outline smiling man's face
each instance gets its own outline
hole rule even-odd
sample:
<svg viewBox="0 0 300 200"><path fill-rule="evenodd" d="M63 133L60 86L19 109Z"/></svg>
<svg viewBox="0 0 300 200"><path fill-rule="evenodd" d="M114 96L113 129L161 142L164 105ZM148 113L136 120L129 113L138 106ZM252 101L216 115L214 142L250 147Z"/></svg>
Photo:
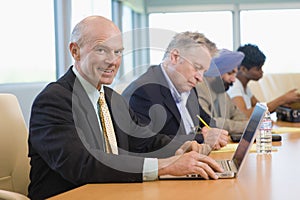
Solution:
<svg viewBox="0 0 300 200"><path fill-rule="evenodd" d="M84 40L80 46L77 44L79 54L75 62L75 67L84 78L98 89L104 84L108 85L112 83L117 72L120 66L121 62L123 48L122 39L122 35L117 27L112 27L112 23L111 25L110 22L96 21L88 22L83 33Z"/></svg>

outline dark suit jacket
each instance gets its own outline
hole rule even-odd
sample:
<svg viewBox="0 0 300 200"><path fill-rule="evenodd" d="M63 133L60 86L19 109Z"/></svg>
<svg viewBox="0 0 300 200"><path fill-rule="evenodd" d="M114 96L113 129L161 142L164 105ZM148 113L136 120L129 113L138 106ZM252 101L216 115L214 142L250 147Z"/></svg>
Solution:
<svg viewBox="0 0 300 200"><path fill-rule="evenodd" d="M33 199L43 199L88 183L123 182L142 182L142 175L144 159L140 156L147 156L147 152L155 150L170 143L175 144L168 149L168 156L173 154L180 144L170 142L169 138L155 137L136 144L132 143L135 134L142 135L148 135L150 130L139 126L137 120L132 112L128 110L128 106L122 97L109 88L104 88L107 102L112 116L120 155L105 154L102 140L100 128L94 108L82 86L71 69L61 78L57 81L48 85L36 98L33 104L30 122L29 135L29 157L31 157L31 169L30 176L31 182L29 186L29 197ZM160 155L151 155L152 157ZM142 155L139 153L146 153Z"/></svg>
<svg viewBox="0 0 300 200"><path fill-rule="evenodd" d="M179 111L173 98L167 82L160 67L161 66L151 66L147 71L133 82L126 88L122 94L129 103L130 106L144 123L148 123L151 127L154 132L158 132L161 134L165 134L173 137L175 136L186 135L186 133ZM192 89L187 102L187 107L193 120L194 124L203 127L203 124L199 122L198 118L195 116L198 114L208 123L214 126L214 121L210 117L201 107L198 102L197 94L195 89Z"/></svg>

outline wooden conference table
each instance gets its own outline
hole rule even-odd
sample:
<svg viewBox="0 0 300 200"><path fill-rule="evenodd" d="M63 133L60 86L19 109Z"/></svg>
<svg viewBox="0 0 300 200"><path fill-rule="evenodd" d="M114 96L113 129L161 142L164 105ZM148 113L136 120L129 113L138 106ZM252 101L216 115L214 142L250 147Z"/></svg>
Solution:
<svg viewBox="0 0 300 200"><path fill-rule="evenodd" d="M129 199L146 200L169 199L173 200L184 199L209 199L252 200L285 200L300 199L300 132L291 131L281 134L283 140L272 144L278 150L269 155L258 155L254 153L249 154L240 174L238 178L232 179L206 180L168 180L139 183L121 184L88 184L56 196L52 197L51 200L102 199ZM276 122L274 127L300 127L300 123ZM210 155L216 159L231 158L233 153L214 153Z"/></svg>

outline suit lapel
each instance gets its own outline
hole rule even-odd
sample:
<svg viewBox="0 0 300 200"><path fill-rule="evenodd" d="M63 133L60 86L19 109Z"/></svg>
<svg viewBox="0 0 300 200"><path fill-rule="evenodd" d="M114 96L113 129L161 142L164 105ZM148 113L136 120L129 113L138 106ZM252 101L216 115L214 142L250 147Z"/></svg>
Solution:
<svg viewBox="0 0 300 200"><path fill-rule="evenodd" d="M168 109L174 116L178 123L179 125L181 120L180 114L177 107L175 102L171 94L169 89L167 88L163 88L165 87L161 86L161 95L162 95L164 99L163 102L164 104Z"/></svg>
<svg viewBox="0 0 300 200"><path fill-rule="evenodd" d="M180 124L181 120L180 114L177 107L172 95L165 77L162 71L160 66L157 66L153 68L154 77L156 77L157 81L160 85L160 92L163 99L163 102L164 104L173 115L179 124Z"/></svg>
<svg viewBox="0 0 300 200"><path fill-rule="evenodd" d="M96 148L97 147L104 151L105 151L104 144L103 133L101 132L100 125L97 118L96 113L92 104L88 96L82 86L80 82L76 77L75 79L73 89L73 98L72 96L73 109L77 109L79 110L74 110L74 112L81 112L86 115L86 119L78 119L79 123L83 123L75 126L81 127L85 127L84 123L85 120L88 125L87 127L90 127L92 132L90 132L86 130L80 130L82 131L86 131L84 135L89 144L94 144ZM88 133L92 133L89 136Z"/></svg>
<svg viewBox="0 0 300 200"><path fill-rule="evenodd" d="M196 116L200 114L198 99L198 97L196 93L195 89L192 89L188 98L187 104L187 108L189 112L195 126L200 123L199 122L199 121L197 117Z"/></svg>

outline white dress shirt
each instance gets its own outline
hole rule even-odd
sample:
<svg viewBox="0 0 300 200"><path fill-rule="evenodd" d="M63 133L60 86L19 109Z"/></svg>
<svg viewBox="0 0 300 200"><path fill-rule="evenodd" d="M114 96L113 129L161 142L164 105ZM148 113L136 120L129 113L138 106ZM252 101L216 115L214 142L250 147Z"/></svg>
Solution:
<svg viewBox="0 0 300 200"><path fill-rule="evenodd" d="M185 133L188 134L191 132L194 126L194 124L189 112L186 106L187 101L190 94L190 91L179 93L167 74L163 66L161 64L160 66L164 75L166 79L170 90L173 98L175 102L181 116L181 118L183 122L185 130Z"/></svg>

